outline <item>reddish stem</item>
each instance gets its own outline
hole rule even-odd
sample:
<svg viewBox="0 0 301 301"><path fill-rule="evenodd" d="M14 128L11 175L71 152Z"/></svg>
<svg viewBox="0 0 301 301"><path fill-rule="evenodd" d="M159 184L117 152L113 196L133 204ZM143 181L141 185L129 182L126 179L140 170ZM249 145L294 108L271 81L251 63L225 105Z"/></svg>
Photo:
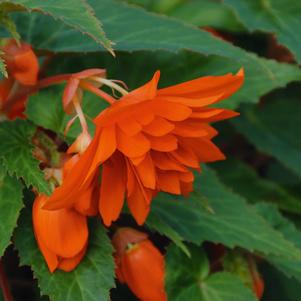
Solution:
<svg viewBox="0 0 301 301"><path fill-rule="evenodd" d="M5 271L2 261L1 259L0 262L0 286L3 294L4 300L5 301L13 301L13 298L10 291L9 286L9 285Z"/></svg>

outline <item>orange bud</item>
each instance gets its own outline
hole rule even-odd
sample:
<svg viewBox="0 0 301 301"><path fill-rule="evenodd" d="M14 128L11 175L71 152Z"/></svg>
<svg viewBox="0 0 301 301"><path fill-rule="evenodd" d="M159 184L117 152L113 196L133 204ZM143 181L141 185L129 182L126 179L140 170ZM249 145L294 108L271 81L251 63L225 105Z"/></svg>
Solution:
<svg viewBox="0 0 301 301"><path fill-rule="evenodd" d="M143 301L167 301L167 296L164 287L165 264L164 257L148 238L146 234L129 228L122 228L117 231L112 240L114 246L116 250L115 261L117 265L116 270L116 276L120 282L125 282L136 296Z"/></svg>
<svg viewBox="0 0 301 301"><path fill-rule="evenodd" d="M50 271L54 272L57 268L66 271L71 271L77 266L84 256L87 247L88 237L88 230L86 217L78 213L74 210L66 209L62 209L53 211L49 211L42 208L44 204L47 200L46 196L41 195L36 198L33 205L33 223L35 236L39 247L45 259Z"/></svg>
<svg viewBox="0 0 301 301"><path fill-rule="evenodd" d="M9 75L11 76L24 85L36 85L39 69L38 60L30 45L22 42L20 46L11 38L3 48L5 62L6 62Z"/></svg>

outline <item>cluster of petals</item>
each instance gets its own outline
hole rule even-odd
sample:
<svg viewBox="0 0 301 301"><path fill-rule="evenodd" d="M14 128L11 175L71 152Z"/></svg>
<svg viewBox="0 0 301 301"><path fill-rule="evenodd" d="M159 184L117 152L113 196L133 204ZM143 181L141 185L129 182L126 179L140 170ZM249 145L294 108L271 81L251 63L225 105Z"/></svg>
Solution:
<svg viewBox="0 0 301 301"><path fill-rule="evenodd" d="M121 283L126 283L135 295L142 301L166 301L167 297L164 286L165 268L165 264L164 257L148 238L146 234L136 230L127 227L118 229L114 235L112 241L113 245L115 248L116 276Z"/></svg>
<svg viewBox="0 0 301 301"><path fill-rule="evenodd" d="M58 269L66 271L71 271L79 264L86 252L88 241L88 237L87 216L89 216L97 214L97 208L96 204L98 200L98 193L91 184L91 189L85 191L85 193L77 196L76 203L76 209L62 209L49 211L42 208L49 198L44 195L37 196L33 205L33 223L35 236L39 247L45 259L49 269L52 272ZM74 155L65 162L62 169L62 180L64 181L70 170L79 159L79 154Z"/></svg>
<svg viewBox="0 0 301 301"><path fill-rule="evenodd" d="M4 79L0 81L0 111L4 111L5 115L10 119L13 119L17 117L24 118L25 105L28 97L23 95L18 97L19 90L26 90L26 87L33 86L37 83L39 68L38 60L30 45L22 42L20 45L14 40L10 38L1 49L4 53L3 57L7 67L8 74L8 78Z"/></svg>
<svg viewBox="0 0 301 301"><path fill-rule="evenodd" d="M160 191L178 195L187 195L192 191L194 178L193 170L200 171L200 163L225 159L224 156L211 140L217 133L210 123L236 116L238 114L230 110L210 107L211 105L229 97L242 85L244 77L242 69L236 74L227 74L223 76L207 76L173 86L161 89L157 87L161 72L156 72L151 81L123 96L102 112L95 119L96 131L91 143L71 170L61 186L57 188L43 207L51 210L77 207L76 197L87 190L91 189L91 185L97 185L99 192L98 209L105 225L109 225L119 217L125 198L132 214L138 224L143 224L149 212L152 199ZM101 181L94 180L100 177Z"/></svg>

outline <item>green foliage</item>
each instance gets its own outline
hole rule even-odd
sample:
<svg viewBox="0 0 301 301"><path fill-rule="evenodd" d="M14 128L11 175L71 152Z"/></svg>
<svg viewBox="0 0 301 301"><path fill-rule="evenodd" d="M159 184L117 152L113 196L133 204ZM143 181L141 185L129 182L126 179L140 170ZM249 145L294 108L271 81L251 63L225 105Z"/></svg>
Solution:
<svg viewBox="0 0 301 301"><path fill-rule="evenodd" d="M292 222L285 218L277 211L275 207L265 203L257 204L257 209L259 213L267 219L271 225L285 236L287 240L291 241L297 248L301 250L301 231L297 230L295 226ZM296 279L301 282L301 260L291 260L272 256L266 259L272 264L278 268L288 276Z"/></svg>
<svg viewBox="0 0 301 301"><path fill-rule="evenodd" d="M27 121L23 120L17 120L12 122L8 121L0 123L0 159L6 169L10 175L15 175L23 179L28 188L31 185L39 191L47 194L51 192L48 184L44 178L43 174L39 167L39 162L32 156L33 148L31 141L37 128Z"/></svg>
<svg viewBox="0 0 301 301"><path fill-rule="evenodd" d="M85 35L86 35L93 39L96 43L100 43L107 49L112 53L112 46L111 42L107 38L102 28L100 20L95 17L93 9L86 1L82 0L69 0L65 1L53 0L48 1L30 0L10 0L5 2L16 5L16 10L18 10L20 6L31 11L38 11L52 16L54 19L63 21L66 24Z"/></svg>
<svg viewBox="0 0 301 301"><path fill-rule="evenodd" d="M94 9L97 17L102 20L109 35L116 44L114 49L124 51L151 50L163 50L175 52L185 49L204 55L215 55L219 56L210 67L210 75L213 71L220 74L224 71L224 66L234 72L243 66L245 69L246 79L244 88L235 96L236 100L231 107L237 107L239 102L258 102L258 97L277 87L285 86L288 82L301 79L301 71L294 66L285 65L261 58L245 51L226 42L211 36L209 33L192 26L188 26L178 21L147 13L140 9L124 5L111 0L95 1L89 1ZM57 52L94 52L99 50L98 45L91 40L85 38L76 31L70 32L70 28L65 28L58 22L32 14L27 20L23 17L17 21L21 33L31 24L31 31L26 30L22 37L39 49L45 49ZM42 31L40 30L41 24L45 24ZM114 14L114 19L107 17ZM39 28L33 24L40 24ZM150 26L156 23L156 27ZM49 36L55 37L49 40ZM213 69L213 65L219 65Z"/></svg>
<svg viewBox="0 0 301 301"><path fill-rule="evenodd" d="M259 150L276 158L288 168L301 178L301 150L300 127L300 112L297 108L301 105L299 99L291 99L287 97L283 97L267 102L259 108L253 107L248 107L242 110L242 116L234 121L233 122L237 130L245 136Z"/></svg>
<svg viewBox="0 0 301 301"><path fill-rule="evenodd" d="M23 205L22 198L22 186L20 182L16 179L10 176L9 177L1 165L0 174L0 218L1 222L0 227L0 257L2 256L6 248L10 243L10 239L13 231L16 225L18 216L21 209Z"/></svg>
<svg viewBox="0 0 301 301"><path fill-rule="evenodd" d="M301 10L301 3L297 1L261 0L254 0L250 1L246 0L224 0L225 4L232 8L238 18L246 27L250 31L254 31L258 30L268 32L275 34L280 43L284 45L292 51L299 63L301 62L301 51L300 47L301 39L296 29L301 27L301 22L300 18Z"/></svg>
<svg viewBox="0 0 301 301"><path fill-rule="evenodd" d="M240 196L229 191L218 179L213 171L206 168L202 175L198 177L195 183L195 191L188 199L160 194L153 203L151 215L150 216L154 215L178 233L184 240L198 244L208 240L217 243L221 243L231 248L239 246L247 249L251 251L256 251L268 255L274 255L289 258L301 259L301 253L290 241L286 240L282 234L271 227L267 221L260 215ZM201 195L204 195L208 199L209 207L204 205Z"/></svg>
<svg viewBox="0 0 301 301"><path fill-rule="evenodd" d="M2 52L0 50L0 73L6 77L7 77L7 75L6 66L4 61L2 57L1 59Z"/></svg>
<svg viewBox="0 0 301 301"><path fill-rule="evenodd" d="M51 274L37 246L33 232L31 220L31 214L29 208L26 208L21 214L18 228L15 234L14 240L20 256L20 261L22 265L30 265L34 273L34 275L39 281L39 285L42 295L48 295L54 301L107 301L109 298L109 289L114 286L114 265L112 255L113 250L104 228L98 223L93 223L90 233L89 246L85 258L79 266L73 271L68 273L60 271Z"/></svg>
<svg viewBox="0 0 301 301"><path fill-rule="evenodd" d="M236 192L246 198L249 202L253 203L265 201L277 204L279 208L285 211L301 215L301 201L280 185L272 181L259 176L254 169L241 161L232 159L227 159L229 160L217 164L220 179L228 186L232 188Z"/></svg>
<svg viewBox="0 0 301 301"><path fill-rule="evenodd" d="M177 248L174 246L169 248L166 256L167 268L166 283L169 299L177 301L211 301L215 300L228 301L256 301L255 297L248 288L244 286L242 282L235 276L226 272L220 272L209 275L209 263L204 252L201 248L191 247L190 250L192 256L190 260Z"/></svg>

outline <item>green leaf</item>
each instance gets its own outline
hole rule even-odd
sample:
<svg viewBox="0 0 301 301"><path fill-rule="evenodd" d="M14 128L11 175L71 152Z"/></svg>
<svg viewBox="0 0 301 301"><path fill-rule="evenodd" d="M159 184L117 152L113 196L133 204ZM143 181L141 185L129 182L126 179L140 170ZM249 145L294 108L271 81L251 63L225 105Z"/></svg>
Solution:
<svg viewBox="0 0 301 301"><path fill-rule="evenodd" d="M10 244L10 240L13 231L16 225L19 213L23 205L22 198L22 185L15 177L9 177L1 165L0 174L0 221L1 219L0 228L0 257L2 256L6 248Z"/></svg>
<svg viewBox="0 0 301 301"><path fill-rule="evenodd" d="M234 301L255 301L256 299L250 290L235 276L226 272L215 273L209 276L209 264L205 254L201 248L191 247L190 251L192 255L191 259L187 258L179 249L174 246L169 248L166 257L166 266L167 270L166 283L167 292L170 300L177 301Z"/></svg>
<svg viewBox="0 0 301 301"><path fill-rule="evenodd" d="M62 21L69 26L87 36L97 43L101 43L108 51L113 52L112 48L112 44L110 40L108 40L102 28L100 20L95 17L93 9L85 0L67 0L63 1L57 0L46 1L32 0L10 0L8 1L4 0L3 3L14 4L17 6L21 6L31 11L38 11L51 16L58 21Z"/></svg>
<svg viewBox="0 0 301 301"><path fill-rule="evenodd" d="M154 215L151 215L147 220L147 226L163 235L167 236L170 240L171 240L189 257L190 257L190 253L188 249L184 243L183 242L183 238L172 228L167 224Z"/></svg>
<svg viewBox="0 0 301 301"><path fill-rule="evenodd" d="M201 176L197 176L195 184L196 193L192 193L189 199L161 194L152 202L152 208L150 216L154 215L160 219L187 241L199 244L206 240L217 243L221 243L231 248L238 246L245 248L251 251L256 251L266 255L271 254L288 258L293 258L300 259L300 251L290 242L284 238L282 234L274 229L240 196L231 192L219 181L214 172L206 168L203 172ZM211 211L203 204L202 200L205 196L208 200Z"/></svg>
<svg viewBox="0 0 301 301"><path fill-rule="evenodd" d="M33 151L33 147L31 143L31 140L37 128L27 121L18 119L14 121L7 121L0 123L0 158L9 174L14 174L18 177L22 178L28 187L31 185L38 189L38 191L48 194L50 193L50 188L44 177L42 172L39 167L39 161L34 158L32 153Z"/></svg>
<svg viewBox="0 0 301 301"><path fill-rule="evenodd" d="M209 0L192 0L188 1L183 0L177 5L176 5L166 12L169 16L175 17L179 19L200 27L206 26L221 29L225 29L231 31L240 31L244 30L244 26L242 24L237 18L232 10L223 3L215 1Z"/></svg>
<svg viewBox="0 0 301 301"><path fill-rule="evenodd" d="M10 15L6 14L8 13L3 8L2 6L4 6L0 4L0 10L3 9L3 11L0 11L0 24L4 26L6 29L17 42L21 41L20 40L20 36L18 32L15 24L13 20Z"/></svg>
<svg viewBox="0 0 301 301"><path fill-rule="evenodd" d="M277 231L281 232L286 239L292 242L295 246L301 250L301 232L297 229L293 223L281 215L274 206L264 203L256 205L257 212L265 217L269 222ZM268 261L284 273L289 277L293 277L297 279L297 280L301 282L301 261L272 256L267 257Z"/></svg>
<svg viewBox="0 0 301 301"><path fill-rule="evenodd" d="M291 99L287 97L284 97L279 99L274 99L257 108L253 107L248 107L243 110L241 116L233 121L234 124L238 132L242 133L259 150L276 158L301 178L301 150L300 127L300 103L299 99Z"/></svg>
<svg viewBox="0 0 301 301"><path fill-rule="evenodd" d="M280 1L278 0L226 0L223 2L233 9L240 21L251 31L255 31L257 30L274 33L278 39L280 43L288 47L295 55L299 63L301 62L301 37L297 29L301 27L301 2L293 0Z"/></svg>
<svg viewBox="0 0 301 301"><path fill-rule="evenodd" d="M30 210L28 208L22 211L18 229L16 231L14 241L20 256L20 261L22 265L30 265L34 273L34 276L38 279L41 292L42 295L48 295L52 301L107 301L109 298L109 291L114 285L114 264L112 255L113 249L109 239L106 234L104 227L98 222L94 225L90 232L90 238L88 250L84 258L77 268L71 272L57 271L51 274L48 269L43 257L38 248L35 240L32 227Z"/></svg>
<svg viewBox="0 0 301 301"><path fill-rule="evenodd" d="M240 102L257 102L259 97L277 87L281 87L294 80L301 80L301 70L295 66L282 64L256 56L217 38L198 28L169 18L149 13L141 9L132 7L112 0L90 0L89 2L94 9L97 17L102 20L109 35L116 43L115 50L126 51L149 50L163 50L173 52L177 52L185 49L203 55L214 55L219 57L213 63L209 62L211 68L209 74L220 74L226 69L236 72L241 67L245 68L246 79L244 86L235 96L235 100L228 106L237 107ZM59 52L94 52L99 51L98 45L76 32L63 27L60 23L44 16L40 18L36 13L29 16L19 15L17 22L19 31L23 33L22 37L38 49ZM132 63L136 61L134 53Z"/></svg>
<svg viewBox="0 0 301 301"><path fill-rule="evenodd" d="M259 176L254 169L241 161L228 159L226 161L220 162L216 165L220 178L226 185L230 187L236 192L246 198L249 202L253 203L265 201L277 204L279 208L285 211L301 215L301 201L295 197L279 185L274 182Z"/></svg>

